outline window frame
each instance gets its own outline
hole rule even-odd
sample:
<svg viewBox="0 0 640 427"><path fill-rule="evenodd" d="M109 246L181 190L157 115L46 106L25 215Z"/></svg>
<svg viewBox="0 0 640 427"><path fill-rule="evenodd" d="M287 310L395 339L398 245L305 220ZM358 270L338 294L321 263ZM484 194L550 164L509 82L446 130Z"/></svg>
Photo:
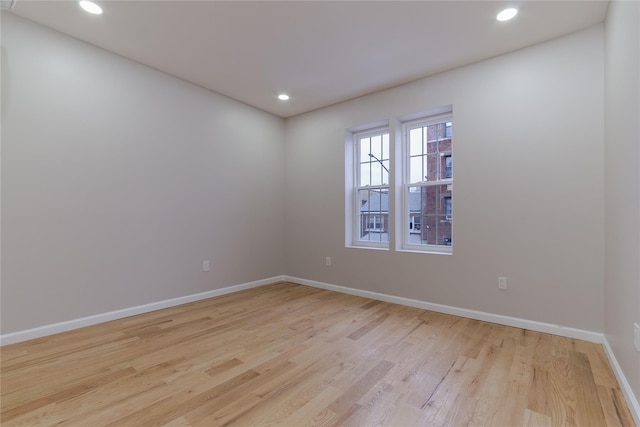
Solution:
<svg viewBox="0 0 640 427"><path fill-rule="evenodd" d="M400 228L401 232L400 246L402 251L421 252L441 254L453 254L453 248L452 240L453 234L453 214L447 214L444 221L449 223L452 228L452 235L448 240L448 244L417 244L409 242L411 234L417 234L410 227L412 212L410 208L410 197L409 189L417 187L422 188L446 185L447 191L451 191L451 195L438 197L448 197L453 200L453 112L451 108L446 111L442 111L432 114L427 114L400 122L401 130L402 178L401 191L402 207ZM451 156L451 177L445 177L445 160L438 160L438 168L443 168L436 173L437 179L430 181L411 182L410 160L411 156L409 136L411 129L426 127L445 122L445 133L443 138L430 140L428 134L424 138L423 143L451 139L452 143L451 150L441 156ZM444 203L444 199L438 202ZM421 228L426 225L421 224ZM447 126L448 122L452 125ZM437 155L441 154L438 150Z"/></svg>
<svg viewBox="0 0 640 427"><path fill-rule="evenodd" d="M393 147L393 143L389 125L384 124L367 128L352 131L352 147L353 145L352 160L353 176L352 195L350 204L351 216L351 241L349 246L363 248L386 249L390 248L391 235L394 228L390 218L392 209L391 201L392 181L394 172L392 159ZM361 167L361 140L379 135L384 138L383 135L387 135L389 143L389 156L387 169L388 173L388 183L384 184L368 185L361 185ZM386 190L388 199L387 224L387 240L383 241L375 240L365 240L361 239L361 229L363 222L363 216L360 203L359 195L361 191L373 191L379 190L382 191ZM380 237L384 231L384 216L382 211L367 211L366 216L380 215L382 230L369 230L366 223L363 230L371 233L377 233ZM375 161L380 162L383 168L384 160L378 159L373 159L372 163Z"/></svg>

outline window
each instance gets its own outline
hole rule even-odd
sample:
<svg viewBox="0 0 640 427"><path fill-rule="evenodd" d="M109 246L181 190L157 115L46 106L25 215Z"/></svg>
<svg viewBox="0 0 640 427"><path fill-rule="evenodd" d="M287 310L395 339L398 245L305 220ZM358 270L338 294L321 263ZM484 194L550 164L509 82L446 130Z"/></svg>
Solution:
<svg viewBox="0 0 640 427"><path fill-rule="evenodd" d="M453 125L452 106L435 109L429 114L414 114L400 118L395 122L383 122L347 130L345 202L347 207L345 216L346 242L348 246L442 253L452 253L453 200L453 160L452 141Z"/></svg>
<svg viewBox="0 0 640 427"><path fill-rule="evenodd" d="M403 149L405 160L405 167L403 183L404 211L403 216L406 220L403 235L403 245L405 249L442 252L450 252L452 244L452 204L453 182L452 159L452 118L450 114L431 116L403 123ZM416 230L416 216L420 216L420 229Z"/></svg>
<svg viewBox="0 0 640 427"><path fill-rule="evenodd" d="M356 165L354 215L356 222L353 227L355 235L354 241L357 245L388 247L389 233L388 227L389 211L390 153L388 128L384 127L355 134L355 160Z"/></svg>

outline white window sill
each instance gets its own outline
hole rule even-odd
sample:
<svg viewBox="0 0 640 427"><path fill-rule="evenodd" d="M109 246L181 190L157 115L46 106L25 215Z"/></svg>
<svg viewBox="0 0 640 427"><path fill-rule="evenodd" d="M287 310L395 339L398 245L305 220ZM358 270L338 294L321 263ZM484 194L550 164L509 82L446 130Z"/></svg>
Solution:
<svg viewBox="0 0 640 427"><path fill-rule="evenodd" d="M401 248L403 249L399 249L395 250L398 252L415 253L425 254L442 255L453 255L453 251L452 248L448 250L440 250L432 248L423 249L415 248Z"/></svg>
<svg viewBox="0 0 640 427"><path fill-rule="evenodd" d="M344 247L352 249L360 249L375 250L384 251L388 251L391 249L388 247L375 246L355 245L347 245Z"/></svg>

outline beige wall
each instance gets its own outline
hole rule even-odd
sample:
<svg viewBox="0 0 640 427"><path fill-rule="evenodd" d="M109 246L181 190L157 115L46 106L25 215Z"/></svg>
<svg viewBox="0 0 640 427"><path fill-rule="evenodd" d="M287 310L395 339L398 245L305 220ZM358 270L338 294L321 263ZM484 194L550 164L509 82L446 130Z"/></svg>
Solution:
<svg viewBox="0 0 640 427"><path fill-rule="evenodd" d="M606 24L606 81L605 126L606 130L605 173L605 335L638 401L640 401L640 355L633 346L633 322L640 323L640 118L640 3L636 1L613 1L609 6Z"/></svg>
<svg viewBox="0 0 640 427"><path fill-rule="evenodd" d="M283 120L19 18L9 13L2 13L2 334L277 276L284 273L283 224ZM211 260L211 272L202 272L202 260Z"/></svg>
<svg viewBox="0 0 640 427"><path fill-rule="evenodd" d="M604 227L603 153L604 149L604 43L602 24L566 37L287 120L286 125L286 272L294 277L458 307L599 332L603 331ZM345 248L345 129L381 121L450 104L454 105L454 245L453 256ZM507 276L510 289L501 292L497 287L497 276ZM325 256L333 257L333 267L324 267Z"/></svg>

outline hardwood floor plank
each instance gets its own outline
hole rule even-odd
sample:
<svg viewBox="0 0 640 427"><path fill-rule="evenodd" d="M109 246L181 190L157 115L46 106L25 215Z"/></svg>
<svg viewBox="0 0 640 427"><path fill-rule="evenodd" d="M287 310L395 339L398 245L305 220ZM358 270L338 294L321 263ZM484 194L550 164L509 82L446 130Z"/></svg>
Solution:
<svg viewBox="0 0 640 427"><path fill-rule="evenodd" d="M295 411L282 421L282 425L299 426L320 424L319 421L324 419L323 414L329 410L325 409L344 392L330 385L328 385L312 397ZM250 425L259 426L255 422ZM241 424L236 425L241 426Z"/></svg>
<svg viewBox="0 0 640 427"><path fill-rule="evenodd" d="M313 365L307 366L298 365L288 371L286 375L275 377L250 393L258 399L249 411L235 411L231 413L227 411L221 411L213 417L209 416L210 425L258 425L263 426L280 425L301 407L328 388L329 384L319 378Z"/></svg>
<svg viewBox="0 0 640 427"><path fill-rule="evenodd" d="M354 340L358 340L361 337L377 327L377 326L381 325L384 321L389 315L388 313L384 313L384 314L374 319L370 322L348 335L347 338Z"/></svg>
<svg viewBox="0 0 640 427"><path fill-rule="evenodd" d="M601 405L595 405L591 403L599 400L597 388L593 375L592 369L586 354L580 352L572 351L570 354L571 367L574 373L576 381L576 386L575 390L576 396L576 420L578 425L606 425L604 413Z"/></svg>
<svg viewBox="0 0 640 427"><path fill-rule="evenodd" d="M222 396L245 384L261 374L251 369L249 369L241 374L185 400L181 401L179 406L169 405L168 403L175 399L175 397L168 397L149 406L143 408L133 413L124 416L107 425L115 427L125 425L161 425L170 422L179 417L201 407L209 402Z"/></svg>
<svg viewBox="0 0 640 427"><path fill-rule="evenodd" d="M382 360L371 369L361 378L350 387L337 399L327 408L339 415L345 413L350 410L363 395L387 374L387 373L394 365L393 363L385 360Z"/></svg>
<svg viewBox="0 0 640 427"><path fill-rule="evenodd" d="M0 348L0 420L3 427L26 426L157 426L180 427L205 426L431 426L491 425L496 426L634 426L633 419L601 345L519 329L283 282L114 321Z"/></svg>
<svg viewBox="0 0 640 427"><path fill-rule="evenodd" d="M209 375L214 377L219 374L233 368L243 364L243 362L236 357L233 358L213 367L206 370L205 372Z"/></svg>
<svg viewBox="0 0 640 427"><path fill-rule="evenodd" d="M71 398L85 393L93 389L99 388L111 382L129 375L136 373L135 369L129 368L117 372L91 377L81 383L68 387L42 397L19 404L9 409L2 411L2 421L9 421L21 415L38 409L51 403L56 403L63 402Z"/></svg>
<svg viewBox="0 0 640 427"><path fill-rule="evenodd" d="M628 420L633 419L624 401L621 391L618 389L598 385L597 390L602 407L603 413L606 421L606 425L611 426L617 425L630 426L633 424L628 424Z"/></svg>
<svg viewBox="0 0 640 427"><path fill-rule="evenodd" d="M526 409L525 414L523 426L526 427L552 427L551 417Z"/></svg>
<svg viewBox="0 0 640 427"><path fill-rule="evenodd" d="M184 417L179 417L166 424L163 424L162 427L192 427L192 423L191 425Z"/></svg>

